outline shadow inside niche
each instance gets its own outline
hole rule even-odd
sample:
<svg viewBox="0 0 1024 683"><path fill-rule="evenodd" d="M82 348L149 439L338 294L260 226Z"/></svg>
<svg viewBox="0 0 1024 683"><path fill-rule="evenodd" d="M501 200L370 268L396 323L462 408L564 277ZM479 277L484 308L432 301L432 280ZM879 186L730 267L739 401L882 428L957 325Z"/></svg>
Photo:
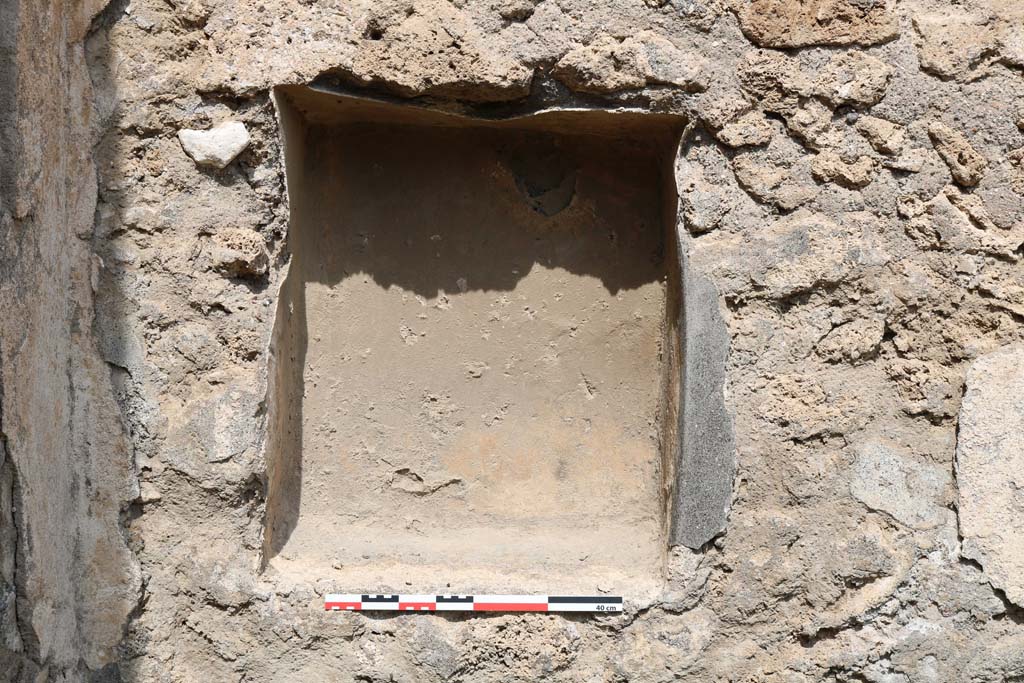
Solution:
<svg viewBox="0 0 1024 683"><path fill-rule="evenodd" d="M584 453L568 460L537 440L524 442L507 477L473 479L472 467L447 456L474 426L445 402L454 394L483 413L490 398L505 390L518 403L538 402L540 411L558 411L561 422L590 422L585 407L569 407L570 393L582 384L585 404L598 390L586 384L591 370L610 400L593 418L607 422L618 412L648 410L644 421L659 413L661 372L657 366L665 329L665 284L671 261L666 205L676 131L674 120L596 112L554 113L500 123L465 120L403 107L367 104L347 109L295 92L277 94L284 132L291 218L289 274L281 289L272 350L265 562L288 545L302 512L393 526L382 508L430 521L438 514L429 501L437 490L512 487L549 470L550 499L564 510L612 515L618 502L579 502L573 476L599 482L599 453ZM661 474L658 463L619 462L655 500L648 511L661 526ZM508 497L476 500L486 514L459 500L448 515L481 516L483 524L509 516L496 508ZM618 445L635 446L634 460L644 460L647 434L638 426ZM541 355L558 346L561 366L543 369ZM537 431L553 442L566 438L557 424ZM323 528L325 546L340 540L338 524ZM320 504L302 498L312 477ZM578 331L590 316L601 318L592 333ZM525 422L545 424L543 415L533 414ZM448 472L443 479L433 479L432 468ZM502 373L505 385L485 384Z"/></svg>

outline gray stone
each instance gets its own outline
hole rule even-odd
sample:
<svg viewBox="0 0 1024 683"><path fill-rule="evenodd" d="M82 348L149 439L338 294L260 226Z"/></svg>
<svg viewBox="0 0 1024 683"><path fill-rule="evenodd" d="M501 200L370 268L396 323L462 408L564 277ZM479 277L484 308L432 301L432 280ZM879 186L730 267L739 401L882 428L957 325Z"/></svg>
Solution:
<svg viewBox="0 0 1024 683"><path fill-rule="evenodd" d="M989 581L1017 605L1024 606L1024 347L1018 346L996 351L978 358L967 371L966 390L961 409L956 457L956 474L959 491L959 521L963 556L981 563Z"/></svg>
<svg viewBox="0 0 1024 683"><path fill-rule="evenodd" d="M250 138L244 124L236 121L230 121L204 131L187 129L179 130L178 137L183 149L199 166L222 169L232 162L249 144Z"/></svg>
<svg viewBox="0 0 1024 683"><path fill-rule="evenodd" d="M733 419L725 404L725 378L730 339L720 307L721 295L713 283L702 273L690 266L688 254L692 238L680 226L679 234L680 273L682 289L678 329L682 359L677 432L678 442L669 543L698 549L724 530L731 502L736 465Z"/></svg>

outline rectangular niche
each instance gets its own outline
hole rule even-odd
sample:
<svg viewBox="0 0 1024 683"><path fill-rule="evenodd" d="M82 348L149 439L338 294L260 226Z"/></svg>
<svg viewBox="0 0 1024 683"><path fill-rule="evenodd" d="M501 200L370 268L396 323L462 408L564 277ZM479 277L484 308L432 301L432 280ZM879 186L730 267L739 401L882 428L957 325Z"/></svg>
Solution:
<svg viewBox="0 0 1024 683"><path fill-rule="evenodd" d="M607 112L553 112L500 121L487 121L287 86L276 91L285 139L290 207L289 272L282 286L272 348L265 559L272 571L309 580L329 579L341 590L405 589L462 591L645 590L660 585L666 544L668 479L674 452L678 363L675 329L675 195L672 164L678 134L674 118Z"/></svg>

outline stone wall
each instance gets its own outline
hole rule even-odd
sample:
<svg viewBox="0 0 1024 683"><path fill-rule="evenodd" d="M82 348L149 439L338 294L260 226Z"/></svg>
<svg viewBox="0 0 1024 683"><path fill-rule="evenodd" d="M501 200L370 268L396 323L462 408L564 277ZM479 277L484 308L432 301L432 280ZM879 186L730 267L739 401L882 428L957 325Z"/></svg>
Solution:
<svg viewBox="0 0 1024 683"><path fill-rule="evenodd" d="M0 634L16 680L235 681L533 681L993 682L1024 677L1024 618L1016 537L1003 529L1024 526L1014 466L1020 419L1020 346L1024 341L1024 8L1011 0L928 1L780 0L457 0L350 1L120 0L105 8L23 0L3 6L0 124L0 435L0 550ZM325 591L363 588L283 575L263 566L268 349L289 254L285 171L273 88L307 84L481 117L519 106L634 110L688 121L675 163L686 264L729 331L723 399L735 423L735 473L727 529L706 545L668 551L661 594L639 602L625 585L626 614L599 618L507 615L484 618L323 614L318 602ZM191 133L238 122L213 140Z"/></svg>
<svg viewBox="0 0 1024 683"><path fill-rule="evenodd" d="M93 227L97 198L97 175L92 153L94 134L93 98L83 42L98 4L25 0L5 3L0 12L0 78L5 92L0 112L0 427L0 659L6 680L78 680L89 671L102 671L116 665L129 614L139 604L140 572L121 528L121 518L138 492L129 441L95 331L94 285L101 264L93 250Z"/></svg>

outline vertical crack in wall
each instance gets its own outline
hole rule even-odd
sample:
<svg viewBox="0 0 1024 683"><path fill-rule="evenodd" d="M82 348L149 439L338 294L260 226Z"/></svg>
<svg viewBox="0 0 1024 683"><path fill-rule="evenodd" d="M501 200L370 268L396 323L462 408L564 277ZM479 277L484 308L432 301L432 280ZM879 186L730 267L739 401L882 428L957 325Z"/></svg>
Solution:
<svg viewBox="0 0 1024 683"><path fill-rule="evenodd" d="M18 630L16 576L17 546L18 539L14 518L14 504L16 480L13 462L9 458L7 452L7 440L4 432L3 409L4 392L3 387L3 375L0 371L0 646L12 652L22 651L22 641ZM3 347L0 343L0 370L3 367Z"/></svg>
<svg viewBox="0 0 1024 683"><path fill-rule="evenodd" d="M17 131L18 95L17 53L21 3L17 0L8 0L0 4L0 88L6 95L0 99L0 288L7 286L14 266L11 235L14 225L13 211L15 202L21 143ZM4 349L0 338L0 662L13 669L20 669L21 660L10 656L24 650L19 630L17 604L18 593L16 585L18 554L18 536L15 521L15 506L17 480L13 461L9 454L4 422Z"/></svg>

